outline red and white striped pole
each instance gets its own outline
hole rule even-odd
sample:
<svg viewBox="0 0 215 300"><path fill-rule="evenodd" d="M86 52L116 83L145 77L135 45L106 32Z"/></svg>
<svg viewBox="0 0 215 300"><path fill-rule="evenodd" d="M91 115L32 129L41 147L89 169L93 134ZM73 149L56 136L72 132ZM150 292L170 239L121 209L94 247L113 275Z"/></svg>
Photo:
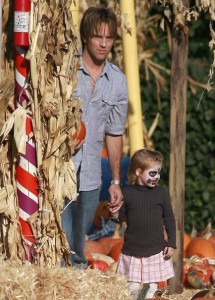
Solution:
<svg viewBox="0 0 215 300"><path fill-rule="evenodd" d="M31 229L27 220L31 215L38 211L39 208L38 203L38 181L36 175L37 160L36 157L36 148L35 139L33 133L32 121L30 117L26 115L26 151L25 155L21 154L16 166L16 173L17 191L19 206L19 218L22 230L22 235L26 243L26 261L32 263L33 261L33 244L35 240ZM26 90L28 83L28 79L30 68L30 62L25 58L29 45L29 40L28 36L29 26L30 0L14 0L14 35L15 57L15 98L16 106L26 108L29 103L29 98Z"/></svg>

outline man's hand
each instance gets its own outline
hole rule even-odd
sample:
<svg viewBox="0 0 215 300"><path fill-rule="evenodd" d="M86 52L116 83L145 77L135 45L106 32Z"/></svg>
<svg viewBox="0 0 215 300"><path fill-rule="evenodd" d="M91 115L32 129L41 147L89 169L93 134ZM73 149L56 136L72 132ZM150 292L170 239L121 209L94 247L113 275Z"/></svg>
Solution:
<svg viewBox="0 0 215 300"><path fill-rule="evenodd" d="M109 188L110 199L109 206L111 208L117 208L119 209L122 205L123 202L122 201L123 197L120 185L116 184L111 184Z"/></svg>

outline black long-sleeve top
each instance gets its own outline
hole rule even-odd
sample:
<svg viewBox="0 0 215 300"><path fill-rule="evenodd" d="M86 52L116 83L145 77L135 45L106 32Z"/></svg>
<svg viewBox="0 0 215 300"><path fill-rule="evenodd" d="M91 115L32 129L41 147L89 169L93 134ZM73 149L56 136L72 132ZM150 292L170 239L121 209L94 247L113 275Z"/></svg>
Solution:
<svg viewBox="0 0 215 300"><path fill-rule="evenodd" d="M176 248L176 235L175 220L169 197L167 192L163 187L157 186L153 188L149 188L141 185L136 184L123 188L123 206L120 208L118 220L120 222L126 218L127 225L124 237L124 244L121 252L129 256L142 257L147 257L158 253L163 250L165 246ZM168 241L165 241L164 236L164 227L168 237Z"/></svg>

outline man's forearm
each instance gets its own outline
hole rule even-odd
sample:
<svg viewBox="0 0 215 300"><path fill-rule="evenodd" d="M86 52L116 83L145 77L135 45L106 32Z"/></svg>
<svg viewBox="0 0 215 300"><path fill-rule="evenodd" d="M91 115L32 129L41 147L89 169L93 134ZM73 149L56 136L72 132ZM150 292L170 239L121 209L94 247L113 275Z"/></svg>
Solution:
<svg viewBox="0 0 215 300"><path fill-rule="evenodd" d="M106 133L106 144L108 155L110 166L111 167L112 179L116 180L120 180L121 162L122 155L122 151L123 141L122 136L117 136L107 135Z"/></svg>

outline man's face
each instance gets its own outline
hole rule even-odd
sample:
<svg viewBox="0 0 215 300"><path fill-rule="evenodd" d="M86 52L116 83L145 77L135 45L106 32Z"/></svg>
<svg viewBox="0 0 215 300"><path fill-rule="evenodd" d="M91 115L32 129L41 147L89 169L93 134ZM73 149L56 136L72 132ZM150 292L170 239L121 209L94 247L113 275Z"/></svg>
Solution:
<svg viewBox="0 0 215 300"><path fill-rule="evenodd" d="M162 166L162 164L160 163L154 163L153 165L142 172L139 168L138 170L137 168L136 173L138 181L139 184L142 185L146 186L151 187L151 188L156 186L160 178L160 174Z"/></svg>
<svg viewBox="0 0 215 300"><path fill-rule="evenodd" d="M95 33L91 36L85 41L85 48L88 52L92 59L99 62L104 61L107 56L111 50L114 40L110 33L110 30L108 25L104 23L102 23L97 33Z"/></svg>

